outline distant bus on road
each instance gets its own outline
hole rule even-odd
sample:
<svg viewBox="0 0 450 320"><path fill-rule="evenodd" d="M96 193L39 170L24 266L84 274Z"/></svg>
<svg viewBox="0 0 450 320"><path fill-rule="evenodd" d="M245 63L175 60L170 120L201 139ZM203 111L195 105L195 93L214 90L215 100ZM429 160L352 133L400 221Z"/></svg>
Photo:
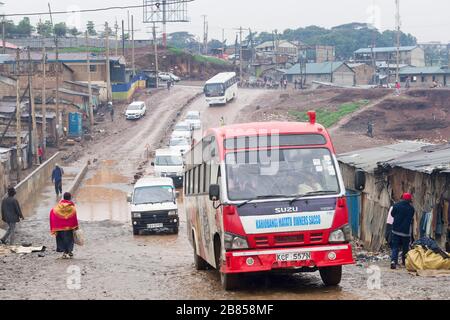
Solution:
<svg viewBox="0 0 450 320"><path fill-rule="evenodd" d="M207 103L211 106L218 104L225 104L229 101L233 99L237 98L238 86L238 79L235 72L228 72L224 73L220 73L215 76L206 82L204 87L204 91Z"/></svg>
<svg viewBox="0 0 450 320"><path fill-rule="evenodd" d="M247 273L266 272L273 270L288 270L292 272L304 272L319 271L325 285L337 285L341 280L342 266L354 263L350 241L351 230L349 224L345 188L331 140L325 128L315 122L315 112L310 112L310 123L294 123L278 122L239 124L208 130L204 137L185 157L184 190L188 237L193 247L195 266L197 270L207 269L209 264L219 270L223 287L227 290L236 288L240 282L240 275Z"/></svg>

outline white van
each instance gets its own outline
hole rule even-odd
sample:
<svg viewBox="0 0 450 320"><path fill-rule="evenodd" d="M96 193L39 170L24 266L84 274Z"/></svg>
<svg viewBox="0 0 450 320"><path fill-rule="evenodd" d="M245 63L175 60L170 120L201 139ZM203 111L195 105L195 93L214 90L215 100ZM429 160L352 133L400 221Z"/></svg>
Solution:
<svg viewBox="0 0 450 320"><path fill-rule="evenodd" d="M160 149L155 151L155 160L151 164L154 168L155 176L160 177L167 177L172 179L174 184L176 188L182 187L183 183L183 173L184 167L183 158L180 152L175 150L165 149Z"/></svg>
<svg viewBox="0 0 450 320"><path fill-rule="evenodd" d="M127 120L134 120L139 119L145 116L146 110L146 106L145 102L141 101L137 101L132 103L127 107L125 114Z"/></svg>
<svg viewBox="0 0 450 320"><path fill-rule="evenodd" d="M133 230L133 235L138 235L145 231L149 232L162 231L171 231L177 235L179 227L178 207L176 200L177 194L171 178L162 178L148 177L138 180L134 187L133 193L128 196L128 201L131 207L131 214Z"/></svg>

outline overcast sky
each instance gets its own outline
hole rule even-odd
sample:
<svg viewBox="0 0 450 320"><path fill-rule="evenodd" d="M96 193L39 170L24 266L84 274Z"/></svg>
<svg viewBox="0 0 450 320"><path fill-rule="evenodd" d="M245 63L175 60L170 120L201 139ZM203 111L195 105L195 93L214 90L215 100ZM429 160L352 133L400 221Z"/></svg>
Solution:
<svg viewBox="0 0 450 320"><path fill-rule="evenodd" d="M167 28L168 33L176 31L186 30L200 37L203 31L203 20L202 15L206 15L209 23L209 38L222 39L222 28L225 32L225 37L229 43L233 43L236 35L234 28L241 26L257 31L283 30L287 28L294 28L315 25L330 27L351 22L372 22L382 30L395 28L395 9L394 0L240 0L196 0L188 5L188 12L191 22L169 24ZM420 42L433 41L450 42L450 20L448 16L450 12L450 0L401 0L402 30L416 36ZM123 5L141 5L143 0L80 0L76 1L64 0L2 0L5 4L0 10L6 14L17 13L40 12L48 10L48 1L52 6L52 10L73 10L77 8L86 9ZM103 12L66 15L59 15L54 17L55 22L65 21L70 25L75 25L80 29L85 30L86 21L93 20L99 30L106 20L113 26L116 19L120 21L127 18L127 10L113 10ZM143 17L142 9L133 9L129 12L135 16L135 29L139 29L135 38L149 38L146 32L148 25L142 23ZM31 21L36 22L40 17L33 17ZM44 15L43 20L49 17ZM17 21L21 18L13 18Z"/></svg>

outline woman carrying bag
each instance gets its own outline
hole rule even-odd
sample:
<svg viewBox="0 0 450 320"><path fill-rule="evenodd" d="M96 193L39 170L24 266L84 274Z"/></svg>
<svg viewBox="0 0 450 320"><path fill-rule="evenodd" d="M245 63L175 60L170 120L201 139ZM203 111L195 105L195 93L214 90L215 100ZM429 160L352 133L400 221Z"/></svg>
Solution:
<svg viewBox="0 0 450 320"><path fill-rule="evenodd" d="M71 200L72 198L72 194L65 192L63 198L50 212L50 224L51 234L56 235L57 251L63 253L62 259L73 258L73 249L75 241L82 242L82 236L79 228L75 205Z"/></svg>

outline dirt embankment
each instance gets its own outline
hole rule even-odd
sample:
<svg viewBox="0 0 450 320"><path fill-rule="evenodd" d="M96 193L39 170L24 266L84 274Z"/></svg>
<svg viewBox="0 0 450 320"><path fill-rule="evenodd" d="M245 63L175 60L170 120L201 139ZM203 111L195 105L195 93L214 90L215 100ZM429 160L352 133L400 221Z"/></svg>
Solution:
<svg viewBox="0 0 450 320"><path fill-rule="evenodd" d="M164 71L172 71L183 79L196 80L200 80L204 81L221 72L234 71L238 71L237 67L227 63L214 63L207 58L203 58L184 52L165 50L160 49L158 52L159 62L158 60L159 70ZM155 69L155 57L153 48L140 48L135 50L135 56L136 66L141 69ZM127 61L132 61L131 56L127 57Z"/></svg>
<svg viewBox="0 0 450 320"><path fill-rule="evenodd" d="M358 133L366 133L368 120L373 123L376 136L389 139L420 140L424 140L437 143L442 142L447 142L450 135L450 90L441 89L424 89L422 90L413 90L403 93L400 97L393 96L376 105L370 109L359 114L342 127L344 130Z"/></svg>
<svg viewBox="0 0 450 320"><path fill-rule="evenodd" d="M310 110L316 110L320 108L325 108L330 110L334 110L345 103L354 102L364 100L371 102L382 98L390 93L390 91L382 89L367 90L351 89L323 89L303 91L290 89L286 90L267 91L267 93L256 101L253 108L247 108L240 122L255 121L298 121L291 112L304 112Z"/></svg>

